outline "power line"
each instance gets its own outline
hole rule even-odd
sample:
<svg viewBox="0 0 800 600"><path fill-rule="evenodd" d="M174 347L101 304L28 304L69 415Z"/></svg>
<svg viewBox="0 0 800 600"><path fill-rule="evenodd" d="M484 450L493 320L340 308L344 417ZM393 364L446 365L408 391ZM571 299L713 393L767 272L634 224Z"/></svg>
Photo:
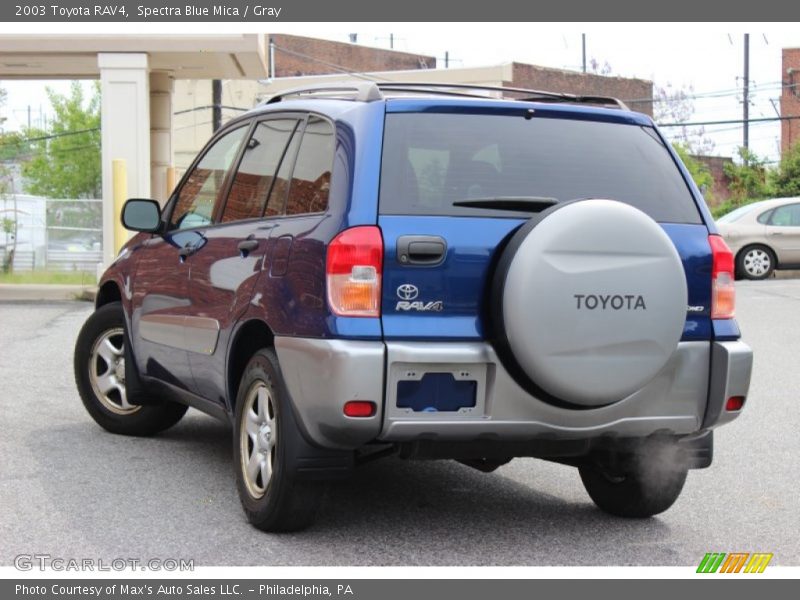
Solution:
<svg viewBox="0 0 800 600"><path fill-rule="evenodd" d="M650 102L657 103L664 103L677 102L689 100L699 100L715 98L722 98L734 96L741 94L743 90L740 88L730 88L728 89L718 90L686 94L679 97L666 97L662 98L654 97L646 98L622 99L623 102L634 103ZM796 89L798 84L785 83L778 81L759 84L754 84L750 86L750 93L777 90L782 90L783 88Z"/></svg>
<svg viewBox="0 0 800 600"><path fill-rule="evenodd" d="M348 74L368 81L373 81L377 80L390 81L390 80L379 76L369 75L359 72L354 71L343 66L335 63L328 62L306 54L284 48L273 44L274 50L293 56L321 64L342 73Z"/></svg>
<svg viewBox="0 0 800 600"><path fill-rule="evenodd" d="M80 130L69 131L60 133L28 138L23 138L13 142L0 144L0 148L5 147L17 146L33 142L42 141L86 133L100 131L100 127L96 128L92 128Z"/></svg>
<svg viewBox="0 0 800 600"><path fill-rule="evenodd" d="M224 110L232 110L236 111L245 112L252 109L250 108L246 108L233 106L223 105L213 105L208 105L200 106L189 109L182 110L174 112L173 111L173 115L180 115L197 111L213 109L218 107Z"/></svg>
<svg viewBox="0 0 800 600"><path fill-rule="evenodd" d="M726 125L738 124L742 125L746 122L751 123L769 122L780 121L795 120L800 119L800 115L795 116L773 117L769 117L750 119L746 121L743 119L738 119L700 122L682 122L658 124L659 128L672 127L679 127Z"/></svg>

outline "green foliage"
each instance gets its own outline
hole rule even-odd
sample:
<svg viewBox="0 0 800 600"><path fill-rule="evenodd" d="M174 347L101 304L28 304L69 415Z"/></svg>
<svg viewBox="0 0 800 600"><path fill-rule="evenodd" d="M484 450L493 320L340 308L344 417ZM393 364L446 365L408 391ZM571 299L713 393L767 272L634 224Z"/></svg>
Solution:
<svg viewBox="0 0 800 600"><path fill-rule="evenodd" d="M22 161L29 157L33 151L31 143L27 142L24 135L20 132L0 132L0 161Z"/></svg>
<svg viewBox="0 0 800 600"><path fill-rule="evenodd" d="M771 184L775 197L791 197L800 196L800 142L785 153L776 170L771 173Z"/></svg>
<svg viewBox="0 0 800 600"><path fill-rule="evenodd" d="M7 92L4 88L0 87L0 110L5 105L7 98ZM3 123L6 119L0 111L0 129Z"/></svg>
<svg viewBox="0 0 800 600"><path fill-rule="evenodd" d="M771 196L771 189L768 176L769 172L766 165L766 159L760 157L741 146L737 151L741 162L725 164L724 169L725 173L730 179L729 189L732 193L731 200L734 208L752 201L765 198Z"/></svg>
<svg viewBox="0 0 800 600"><path fill-rule="evenodd" d="M25 138L49 137L49 139L31 142L33 156L23 167L23 174L28 182L27 191L32 194L55 198L98 198L101 193L100 113L99 84L95 85L93 95L86 102L81 84L73 81L69 95L61 95L48 88L47 93L55 115L47 131L32 129L25 130Z"/></svg>
<svg viewBox="0 0 800 600"><path fill-rule="evenodd" d="M691 175L693 180L704 196L708 204L713 203L713 193L714 179L708 166L704 163L694 158L691 154L690 148L687 143L673 143L673 147Z"/></svg>

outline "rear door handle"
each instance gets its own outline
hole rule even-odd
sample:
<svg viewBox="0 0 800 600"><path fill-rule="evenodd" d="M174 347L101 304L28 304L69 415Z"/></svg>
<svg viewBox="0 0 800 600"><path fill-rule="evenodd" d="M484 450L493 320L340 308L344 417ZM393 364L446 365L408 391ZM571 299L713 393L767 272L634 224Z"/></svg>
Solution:
<svg viewBox="0 0 800 600"><path fill-rule="evenodd" d="M257 239L246 239L239 242L237 247L243 257L245 257L251 252L257 248L259 243Z"/></svg>
<svg viewBox="0 0 800 600"><path fill-rule="evenodd" d="M404 235L397 238L397 254L399 262L402 264L426 266L435 266L441 264L444 260L446 255L447 245L445 239L439 236L419 235Z"/></svg>

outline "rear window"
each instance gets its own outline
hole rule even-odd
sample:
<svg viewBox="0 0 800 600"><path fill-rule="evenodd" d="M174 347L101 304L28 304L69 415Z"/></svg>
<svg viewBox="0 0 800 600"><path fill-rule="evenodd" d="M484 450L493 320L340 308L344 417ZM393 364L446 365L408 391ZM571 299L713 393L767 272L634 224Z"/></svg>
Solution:
<svg viewBox="0 0 800 600"><path fill-rule="evenodd" d="M453 206L454 202L475 199L534 197L552 198L560 202L582 198L608 198L630 203L660 222L701 223L700 215L687 185L669 153L652 128L634 125L554 118L535 118L528 120L515 116L421 113L395 113L386 116L381 182L380 207L382 214L411 214L469 216L509 216L508 212L483 208Z"/></svg>

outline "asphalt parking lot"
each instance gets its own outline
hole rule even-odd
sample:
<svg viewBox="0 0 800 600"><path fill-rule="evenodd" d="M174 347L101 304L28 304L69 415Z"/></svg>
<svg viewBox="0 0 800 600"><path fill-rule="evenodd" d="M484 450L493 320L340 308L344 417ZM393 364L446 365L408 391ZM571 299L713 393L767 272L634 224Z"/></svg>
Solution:
<svg viewBox="0 0 800 600"><path fill-rule="evenodd" d="M235 492L229 428L193 410L174 429L151 439L126 438L105 433L84 412L72 381L72 347L78 330L92 306L76 302L25 304L0 302L0 507L0 565L10 565L18 554L45 553L66 558L192 558L196 565L696 565L706 552L773 552L773 564L800 566L800 536L796 535L800 506L800 402L800 279L740 283L738 313L745 339L755 350L755 369L748 405L741 418L717 432L714 464L710 469L692 472L677 505L657 518L632 522L604 515L593 507L574 469L531 459L517 459L488 476L453 462L405 462L391 458L364 466L351 481L332 486L315 527L299 534L270 535L253 530L245 521Z"/></svg>

